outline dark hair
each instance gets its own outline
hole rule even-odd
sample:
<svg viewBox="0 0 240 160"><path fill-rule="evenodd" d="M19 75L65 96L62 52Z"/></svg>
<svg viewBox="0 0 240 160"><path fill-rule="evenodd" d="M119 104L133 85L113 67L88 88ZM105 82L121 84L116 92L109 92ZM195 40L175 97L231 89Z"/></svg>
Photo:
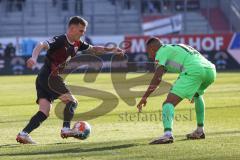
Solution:
<svg viewBox="0 0 240 160"><path fill-rule="evenodd" d="M155 37L151 37L151 38L147 40L146 45L148 46L149 45L153 45L151 44L156 45L162 46L163 44L159 38Z"/></svg>
<svg viewBox="0 0 240 160"><path fill-rule="evenodd" d="M80 24L84 26L87 26L88 24L88 22L83 18L79 16L72 16L74 17L70 17L68 24L68 26L72 25L72 24L76 25Z"/></svg>

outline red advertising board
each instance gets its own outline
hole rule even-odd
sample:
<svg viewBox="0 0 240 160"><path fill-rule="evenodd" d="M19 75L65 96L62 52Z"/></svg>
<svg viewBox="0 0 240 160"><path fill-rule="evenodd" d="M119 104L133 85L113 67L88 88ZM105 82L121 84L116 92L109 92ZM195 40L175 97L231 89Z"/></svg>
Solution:
<svg viewBox="0 0 240 160"><path fill-rule="evenodd" d="M227 34L211 34L191 35L176 35L160 36L156 36L162 40L162 42L167 44L169 43L174 44L178 43L182 43L190 45L200 51L214 51L227 50L233 36L232 32ZM131 47L127 48L129 53L133 53L146 52L145 43L149 37L150 36L125 36L125 41L127 41L131 43Z"/></svg>

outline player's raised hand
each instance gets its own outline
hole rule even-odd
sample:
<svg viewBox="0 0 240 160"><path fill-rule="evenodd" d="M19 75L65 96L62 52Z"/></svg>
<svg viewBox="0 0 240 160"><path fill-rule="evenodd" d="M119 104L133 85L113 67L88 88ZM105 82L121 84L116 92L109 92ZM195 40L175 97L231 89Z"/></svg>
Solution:
<svg viewBox="0 0 240 160"><path fill-rule="evenodd" d="M146 97L142 97L141 101L138 103L137 107L139 112L141 112L142 111L142 107L145 107L147 102L147 98Z"/></svg>
<svg viewBox="0 0 240 160"><path fill-rule="evenodd" d="M117 54L118 55L124 56L124 55L126 51L118 47L116 47L115 49L114 47L113 53Z"/></svg>
<svg viewBox="0 0 240 160"><path fill-rule="evenodd" d="M35 59L31 57L31 58L28 59L26 63L28 68L32 69L31 68L35 65L36 65L36 59Z"/></svg>

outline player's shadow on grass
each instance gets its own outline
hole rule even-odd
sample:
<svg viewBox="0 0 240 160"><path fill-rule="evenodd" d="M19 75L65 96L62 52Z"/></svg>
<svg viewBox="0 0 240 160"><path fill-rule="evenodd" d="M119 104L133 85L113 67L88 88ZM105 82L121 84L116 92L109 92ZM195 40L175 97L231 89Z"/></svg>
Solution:
<svg viewBox="0 0 240 160"><path fill-rule="evenodd" d="M206 138L210 137L210 138L214 136L215 135L227 135L236 134L240 134L240 131L227 131L223 132L214 132L206 133ZM188 141L190 140L186 138L185 135L178 135L174 137L180 137L184 136L185 138L184 139L176 140L177 141Z"/></svg>
<svg viewBox="0 0 240 160"><path fill-rule="evenodd" d="M125 141L115 141L107 143L106 142L98 143L91 143L87 144L87 143L82 144L79 142L58 143L57 143L38 145L28 145L24 147L34 147L34 149L31 153L31 151L27 152L18 152L18 150L13 150L19 153L12 153L0 154L0 157L7 156L11 156L32 155L39 155L65 153L67 154L72 153L84 153L93 152L106 151L115 150L134 147L139 146L148 145L149 142L158 137L153 137L151 138L140 139L136 139ZM240 134L240 130L234 130L236 131L215 132L211 132L206 134L208 138L213 138L213 136L218 135L231 135ZM0 148L10 148L8 149L15 148L20 148L24 145L14 144L2 144L4 145L0 145ZM188 141L190 141L185 138L183 139L181 138L186 136L184 135L175 135L176 138L175 142ZM35 151L39 149L38 147L42 147L43 146L47 147L45 151ZM54 148L54 150L47 150L47 148Z"/></svg>
<svg viewBox="0 0 240 160"><path fill-rule="evenodd" d="M218 132L213 132L207 133L205 134L211 136L214 135L224 135L235 134L239 134L240 133L240 129L239 131L234 130L236 131L232 131Z"/></svg>
<svg viewBox="0 0 240 160"><path fill-rule="evenodd" d="M3 147L8 148L20 147L20 145L16 143L14 144L8 144L0 145L0 148L5 148Z"/></svg>
<svg viewBox="0 0 240 160"><path fill-rule="evenodd" d="M103 151L116 150L120 149L129 148L137 145L132 143L128 144L122 144L110 146L91 147L90 148L87 144L79 145L79 143L74 143L75 147L69 146L70 148L68 149L60 148L56 150L48 151L50 150L41 151L25 152L15 153L1 154L0 157L3 156L14 156L31 155L38 155L55 154L62 154L66 153L67 154L74 153L78 153L95 152ZM95 145L97 145L96 143Z"/></svg>

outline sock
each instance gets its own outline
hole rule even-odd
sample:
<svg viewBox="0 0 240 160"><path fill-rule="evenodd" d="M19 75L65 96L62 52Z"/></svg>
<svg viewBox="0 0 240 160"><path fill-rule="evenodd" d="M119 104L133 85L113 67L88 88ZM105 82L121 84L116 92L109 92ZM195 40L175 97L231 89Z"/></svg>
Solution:
<svg viewBox="0 0 240 160"><path fill-rule="evenodd" d="M164 132L168 131L172 131L173 122L174 114L174 106L170 103L165 103L163 106L162 115L164 130Z"/></svg>
<svg viewBox="0 0 240 160"><path fill-rule="evenodd" d="M199 127L198 125L197 130L197 132L201 133L204 132L204 127Z"/></svg>
<svg viewBox="0 0 240 160"><path fill-rule="evenodd" d="M28 133L24 131L21 131L19 134L23 136L29 135L28 134Z"/></svg>
<svg viewBox="0 0 240 160"><path fill-rule="evenodd" d="M43 112L39 111L31 118L31 119L27 125L23 130L23 132L25 132L29 134L31 132L35 129L39 127L42 122L47 119L47 117Z"/></svg>
<svg viewBox="0 0 240 160"><path fill-rule="evenodd" d="M66 105L65 109L64 110L64 118L63 127L68 128L70 128L70 123L73 118L74 114L74 110L76 109L77 105L77 103L75 102L68 102Z"/></svg>
<svg viewBox="0 0 240 160"><path fill-rule="evenodd" d="M166 136L172 136L172 131L165 131L164 134Z"/></svg>
<svg viewBox="0 0 240 160"><path fill-rule="evenodd" d="M204 125L205 107L204 101L202 96L198 96L200 97L194 97L195 107L197 122L197 126L199 127L203 127Z"/></svg>

